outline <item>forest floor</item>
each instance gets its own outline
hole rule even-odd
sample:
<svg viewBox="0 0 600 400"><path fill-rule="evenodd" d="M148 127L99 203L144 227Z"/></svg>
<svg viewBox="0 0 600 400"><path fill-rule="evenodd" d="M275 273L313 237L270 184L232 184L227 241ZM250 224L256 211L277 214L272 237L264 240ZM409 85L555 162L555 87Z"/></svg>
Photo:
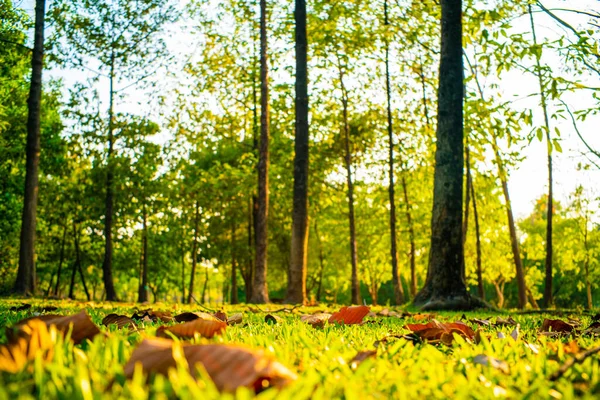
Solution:
<svg viewBox="0 0 600 400"><path fill-rule="evenodd" d="M422 314L392 307L358 307L340 310L341 306L291 307L276 305L248 305L213 307L159 304L146 305L21 299L2 299L0 308L0 399L33 398L51 399L180 398L250 398L257 392L260 399L284 399L491 398L600 398L600 365L597 352L600 348L600 323L597 316L569 311L530 314L482 312ZM17 322L30 317L38 317L21 323Z"/></svg>

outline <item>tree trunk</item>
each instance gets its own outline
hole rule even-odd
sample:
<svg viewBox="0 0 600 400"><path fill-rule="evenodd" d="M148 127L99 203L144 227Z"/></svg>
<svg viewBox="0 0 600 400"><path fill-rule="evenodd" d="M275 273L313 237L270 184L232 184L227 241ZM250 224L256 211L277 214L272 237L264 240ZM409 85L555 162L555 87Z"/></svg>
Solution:
<svg viewBox="0 0 600 400"><path fill-rule="evenodd" d="M60 282L61 276L62 266L64 259L64 254L67 232L68 223L65 223L63 231L63 235L61 245L59 260L59 264L57 274L57 279L54 290L54 296L58 296L59 294Z"/></svg>
<svg viewBox="0 0 600 400"><path fill-rule="evenodd" d="M323 248L321 238L319 233L317 220L315 218L315 235L317 239L318 248L319 256L319 264L320 268L319 275L319 280L317 286L316 299L317 303L321 301L322 289L322 284L324 269L324 259Z"/></svg>
<svg viewBox="0 0 600 400"><path fill-rule="evenodd" d="M232 220L231 237L231 255L232 259L231 274L231 293L230 304L238 304L239 302L238 296L237 279L237 274L236 251L236 227L235 222L236 221Z"/></svg>
<svg viewBox="0 0 600 400"><path fill-rule="evenodd" d="M589 266L590 260L588 240L588 219L586 214L585 224L583 229L584 239L584 246L585 252L584 267L587 301L587 309L590 310L593 308L592 289L589 273Z"/></svg>
<svg viewBox="0 0 600 400"><path fill-rule="evenodd" d="M466 243L467 239L468 230L469 208L471 200L471 189L472 179L470 165L470 148L468 144L468 137L466 140L465 152L466 174L466 181L467 185L465 192L465 201L464 214L462 234L462 238L463 248ZM466 273L464 268L463 271L463 279L467 278L466 277Z"/></svg>
<svg viewBox="0 0 600 400"><path fill-rule="evenodd" d="M307 80L307 57L306 0L296 0L295 17L296 27L295 42L296 60L296 84L295 112L296 118L295 142L294 177L291 247L288 288L285 303L300 304L306 303L306 279L307 275L308 227L308 183L309 149L308 103Z"/></svg>
<svg viewBox="0 0 600 400"><path fill-rule="evenodd" d="M142 303L148 301L148 242L147 237L148 233L147 230L147 211L145 203L143 206L142 218L143 216L142 235L142 269L141 280L139 285L138 296L138 302Z"/></svg>
<svg viewBox="0 0 600 400"><path fill-rule="evenodd" d="M394 179L394 153L393 130L393 123L391 101L391 86L389 68L389 41L387 36L387 32L384 33L385 41L385 71L386 85L387 117L388 142L389 152L389 169L388 173L389 181L389 186L388 190L389 194L390 214L390 234L391 246L390 250L391 254L392 280L394 291L394 298L396 306L404 303L404 293L399 274L397 249L396 214ZM384 3L384 26L389 26L388 15L387 0Z"/></svg>
<svg viewBox="0 0 600 400"><path fill-rule="evenodd" d="M409 199L406 179L405 176L405 171L402 171L401 180L404 198L405 206L405 211L409 233L410 247L410 272L411 276L410 287L411 297L414 298L417 292L416 265L416 252L415 237L412 217L411 206Z"/></svg>
<svg viewBox="0 0 600 400"><path fill-rule="evenodd" d="M87 301L91 301L91 297L87 287L83 271L82 262L82 257L79 244L79 233L77 227L75 223L73 223L74 236L74 240L76 255L76 261L77 267L85 294L86 294Z"/></svg>
<svg viewBox="0 0 600 400"><path fill-rule="evenodd" d="M441 0L441 44L438 97L438 121L437 121L433 207L432 211L431 244L427 279L423 288L414 299L414 303L425 309L470 309L483 304L470 296L466 288L462 275L464 260L462 241L463 181L464 156L463 133L463 77L461 1L451 0Z"/></svg>
<svg viewBox="0 0 600 400"><path fill-rule="evenodd" d="M113 254L112 233L113 218L114 212L113 208L114 204L113 182L114 176L112 156L114 143L114 51L111 56L109 77L110 81L109 98L108 144L107 157L107 172L105 186L106 193L105 204L105 225L104 229L105 241L105 251L103 263L103 277L105 288L107 301L116 301L117 297L114 287L112 272L112 258Z"/></svg>
<svg viewBox="0 0 600 400"><path fill-rule="evenodd" d="M255 268L253 253L253 249L255 249L256 243L255 236L253 237L252 232L255 232L255 226L254 197L251 202L248 202L248 223L247 227L248 247L246 264L246 268L242 271L242 275L244 282L246 301L247 303L252 297L252 285L254 274L254 266Z"/></svg>
<svg viewBox="0 0 600 400"><path fill-rule="evenodd" d="M203 285L202 293L201 296L201 300L202 304L207 304L208 302L207 290L208 286L209 278L209 270L208 268L204 268L205 270L205 279Z"/></svg>
<svg viewBox="0 0 600 400"><path fill-rule="evenodd" d="M34 45L31 58L32 71L28 102L27 136L26 143L26 172L24 198L20 238L19 265L13 291L18 294L29 295L35 294L36 286L35 254L36 222L38 191L38 171L40 151L40 118L41 108L44 32L45 0L36 0L35 13Z"/></svg>
<svg viewBox="0 0 600 400"><path fill-rule="evenodd" d="M186 301L185 292L185 247L184 242L182 239L181 250L181 266L182 270L181 281L181 288L182 292L181 301L182 303Z"/></svg>
<svg viewBox="0 0 600 400"><path fill-rule="evenodd" d="M503 292L504 288L504 283L499 283L496 281L493 282L496 291L497 297L497 307L502 310L504 303L505 300Z"/></svg>
<svg viewBox="0 0 600 400"><path fill-rule="evenodd" d="M348 116L348 95L344 83L341 61L338 58L338 66L340 85L342 94L343 118L344 158L346 172L347 182L348 213L350 232L351 268L352 268L351 277L351 304L361 304L360 287L358 275L357 243L356 236L354 202L354 186L352 176L352 164L350 140L350 130Z"/></svg>
<svg viewBox="0 0 600 400"><path fill-rule="evenodd" d="M480 237L480 232L479 219L477 207L477 203L476 194L473 182L472 176L469 172L469 184L472 197L473 211L473 215L475 224L476 242L476 254L477 272L478 292L478 296L483 300L485 300L485 293L482 274L481 244Z"/></svg>
<svg viewBox="0 0 600 400"><path fill-rule="evenodd" d="M545 273L545 281L543 301L545 309L554 305L552 288L553 278L553 269L552 265L553 255L553 244L552 240L553 224L553 191L552 144L550 134L550 127L547 106L546 94L544 88L540 59L541 57L541 51L536 54L536 65L535 72L537 76L540 91L541 105L544 117L545 130L545 134L547 145L548 186L547 213L546 242ZM537 42L535 28L531 6L530 4L528 7L532 31L534 46L537 46Z"/></svg>
<svg viewBox="0 0 600 400"><path fill-rule="evenodd" d="M268 204L269 200L268 183L269 155L269 99L268 76L267 43L267 13L266 0L260 0L260 69L261 91L261 121L258 169L258 211L256 221L256 263L253 283L252 296L249 302L256 303L268 303L269 299L267 285L267 259L268 237Z"/></svg>
<svg viewBox="0 0 600 400"><path fill-rule="evenodd" d="M197 261L198 233L199 225L199 204L197 199L195 205L194 228L194 234L192 246L192 266L190 276L190 281L188 293L187 303L191 305L193 296L195 275L196 271Z"/></svg>

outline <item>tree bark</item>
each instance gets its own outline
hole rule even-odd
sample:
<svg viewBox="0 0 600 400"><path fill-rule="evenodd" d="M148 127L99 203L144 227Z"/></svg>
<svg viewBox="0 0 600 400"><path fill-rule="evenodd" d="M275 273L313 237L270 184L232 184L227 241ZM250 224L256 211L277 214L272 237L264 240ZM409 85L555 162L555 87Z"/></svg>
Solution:
<svg viewBox="0 0 600 400"><path fill-rule="evenodd" d="M536 53L536 64L535 73L538 79L541 101L541 105L544 117L545 131L545 135L547 143L548 188L547 211L546 244L545 271L545 282L543 300L544 307L548 308L554 305L552 288L553 280L553 244L552 240L553 224L553 183L552 152L552 144L550 134L550 127L547 106L546 94L544 88L540 59L541 57L541 52ZM528 7L532 31L534 46L537 46L537 42L535 28L531 6L530 4Z"/></svg>
<svg viewBox="0 0 600 400"><path fill-rule="evenodd" d="M350 130L348 112L348 96L344 81L344 77L341 62L338 58L338 66L340 85L342 94L343 118L344 159L346 172L347 184L348 214L350 233L351 267L351 304L361 304L360 287L358 275L358 265L357 246L355 220L354 201L354 187L352 175L352 162L350 140Z"/></svg>
<svg viewBox="0 0 600 400"><path fill-rule="evenodd" d="M81 250L80 252L79 238L80 236L75 222L73 225L75 241L76 261L78 270L84 291L86 295L87 301L91 301L91 297L86 284L85 277L83 271Z"/></svg>
<svg viewBox="0 0 600 400"><path fill-rule="evenodd" d="M188 293L187 303L192 304L193 293L194 289L194 284L197 262L198 233L199 225L199 203L196 199L195 205L194 228L194 234L192 246L192 264L190 276L190 281Z"/></svg>
<svg viewBox="0 0 600 400"><path fill-rule="evenodd" d="M141 280L139 285L138 296L138 302L142 303L148 301L148 256L147 223L147 211L146 206L144 203L142 214L143 221L142 230L142 269Z"/></svg>
<svg viewBox="0 0 600 400"><path fill-rule="evenodd" d="M184 241L182 241L181 248L181 266L182 270L181 281L181 288L182 292L181 301L182 303L186 301L185 290L185 246Z"/></svg>
<svg viewBox="0 0 600 400"><path fill-rule="evenodd" d="M105 225L104 229L105 241L105 251L102 269L103 269L103 277L107 301L117 301L117 296L114 287L112 271L113 246L112 241L112 230L114 211L114 189L113 185L114 175L112 157L114 142L114 50L111 56L109 78L110 82L109 93L109 110L108 133L107 166L107 172L105 186L106 193L105 204Z"/></svg>
<svg viewBox="0 0 600 400"><path fill-rule="evenodd" d="M54 290L54 296L58 296L59 292L61 275L63 260L64 262L64 253L67 233L68 225L69 224L65 223L63 231L63 235L62 239L60 252L59 259L59 264L57 272L57 279Z"/></svg>
<svg viewBox="0 0 600 400"><path fill-rule="evenodd" d="M308 239L309 230L308 197L309 142L308 107L307 74L307 53L306 0L296 0L295 15L296 30L295 34L296 70L296 80L295 87L296 91L295 106L296 125L295 134L294 182L293 197L291 249L288 289L285 302L291 304L305 304L307 299L306 292Z"/></svg>
<svg viewBox="0 0 600 400"><path fill-rule="evenodd" d="M232 220L231 235L231 250L232 264L231 269L232 267L231 278L231 291L230 304L238 304L239 302L238 296L237 279L236 245L236 227L235 222L236 221Z"/></svg>
<svg viewBox="0 0 600 400"><path fill-rule="evenodd" d="M389 41L387 36L387 32L384 33L385 43L385 67L386 89L387 111L387 124L388 136L389 158L388 165L389 169L388 173L389 185L388 189L390 209L390 235L391 245L390 250L391 254L392 280L394 291L394 298L396 306L404 303L404 293L399 274L398 263L397 245L396 216L395 191L394 182L394 152L393 129L393 123L391 101L391 85L389 67ZM389 26L388 15L387 0L384 3L384 26Z"/></svg>
<svg viewBox="0 0 600 400"><path fill-rule="evenodd" d="M27 295L34 295L36 290L35 248L36 234L36 223L39 175L38 177L40 150L40 124L44 43L44 32L45 0L36 0L35 13L34 44L31 61L32 71L28 102L27 136L26 143L26 169L24 199L22 215L22 222L20 236L19 265L13 291L18 294Z"/></svg>
<svg viewBox="0 0 600 400"><path fill-rule="evenodd" d="M413 223L412 216L412 209L411 204L409 200L407 184L405 176L405 171L402 171L401 180L405 205L405 211L407 222L409 234L410 246L410 276L411 274L410 287L411 297L414 298L417 292L416 265L416 253L415 236Z"/></svg>
<svg viewBox="0 0 600 400"><path fill-rule="evenodd" d="M473 208L473 216L475 224L476 242L476 253L477 273L478 291L478 295L481 299L485 301L485 293L482 274L481 244L480 237L480 229L478 212L477 208L477 204L476 193L473 182L472 176L469 172L469 184L471 193Z"/></svg>
<svg viewBox="0 0 600 400"><path fill-rule="evenodd" d="M451 0L441 0L441 46L438 97L438 115L437 119L433 209L432 213L431 244L427 279L423 288L414 299L414 303L424 309L471 309L482 304L468 294L462 275L464 259L462 240L463 184L464 152L463 137L463 75L461 1Z"/></svg>
<svg viewBox="0 0 600 400"><path fill-rule="evenodd" d="M258 168L258 210L256 222L256 253L255 270L253 282L252 296L249 302L256 303L268 303L269 299L267 285L267 259L268 237L268 205L269 201L268 180L269 158L269 98L268 75L267 44L267 13L266 0L260 0L260 70L261 92L260 142Z"/></svg>

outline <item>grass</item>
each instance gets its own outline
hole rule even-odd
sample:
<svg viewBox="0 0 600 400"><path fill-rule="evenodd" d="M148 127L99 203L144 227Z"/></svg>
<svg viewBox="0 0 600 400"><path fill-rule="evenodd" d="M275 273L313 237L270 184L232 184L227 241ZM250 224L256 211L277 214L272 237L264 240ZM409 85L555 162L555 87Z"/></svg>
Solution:
<svg viewBox="0 0 600 400"><path fill-rule="evenodd" d="M280 312L283 322L272 325L264 322L265 313L252 313L247 306L227 306L223 309L230 315L235 312L243 312L244 323L228 327L224 334L211 339L197 338L194 343L243 343L252 347L265 349L300 376L295 383L280 391L271 389L258 394L259 399L310 399L467 398L471 399L508 398L548 399L598 398L600 394L600 366L597 356L587 358L583 363L574 365L564 376L555 382L548 379L571 355L565 351L566 345L574 339L583 350L599 346L600 340L592 335L550 338L537 334L544 317L557 318L540 314L527 315L511 314L520 325L520 336L516 342L509 336L514 327L482 327L482 340L478 345L456 336L452 346L413 343L407 339L387 337L392 334L402 335L410 332L403 328L406 323L419 322L409 318L368 317L369 323L362 325L328 325L323 329L316 329L301 321L299 315L326 309L327 307L296 309L291 313ZM77 346L59 338L51 362L46 362L39 356L18 374L0 373L0 399L33 398L49 399L186 398L217 399L245 399L255 396L250 390L239 390L234 394L220 394L207 377L195 381L183 368L172 370L168 377L156 376L147 383L140 370L130 381L124 378L123 367L136 345L146 336L153 336L161 323L145 323L141 332L130 332L101 326L102 317L112 312L131 315L135 305L26 300L33 305L32 309L17 312L8 310L23 301L5 299L0 302L0 343L6 343L4 328L32 315L37 307L50 305L60 307L52 313L69 314L85 309L94 321L108 336L100 335ZM509 371L474 363L474 358L480 353L507 362ZM377 349L377 355L354 368L348 363L358 351ZM175 314L185 311L201 311L197 306L151 305L154 310L167 310ZM463 313L438 313L436 319L442 321L457 321ZM484 318L506 314L482 313L466 313L467 318ZM591 322L590 316L571 315L587 327ZM262 306L263 310L280 308L280 306ZM496 338L499 331L504 333L505 339ZM529 344L535 344L537 354Z"/></svg>

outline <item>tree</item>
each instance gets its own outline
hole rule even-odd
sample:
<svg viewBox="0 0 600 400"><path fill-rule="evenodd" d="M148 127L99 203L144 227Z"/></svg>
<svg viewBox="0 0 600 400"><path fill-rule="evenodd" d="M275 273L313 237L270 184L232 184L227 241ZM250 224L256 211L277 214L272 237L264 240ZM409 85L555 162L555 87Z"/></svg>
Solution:
<svg viewBox="0 0 600 400"><path fill-rule="evenodd" d="M462 207L464 151L463 136L463 81L461 1L451 0L441 0L441 46L438 96L437 138L435 155L434 194L432 217L431 240L427 278L424 286L414 299L414 303L424 309L469 309L479 304L468 294L462 274L464 259L462 240Z"/></svg>
<svg viewBox="0 0 600 400"><path fill-rule="evenodd" d="M34 44L31 61L32 69L28 105L26 163L25 193L24 198L20 241L19 266L13 292L28 295L35 294L36 288L35 250L37 205L38 197L38 184L39 178L38 173L40 150L40 118L42 87L42 79L44 44L45 0L36 0L35 13Z"/></svg>
<svg viewBox="0 0 600 400"><path fill-rule="evenodd" d="M260 140L258 170L258 208L256 224L256 250L255 271L253 283L252 296L249 302L258 303L267 303L269 299L267 285L267 263L268 229L269 185L268 179L269 163L269 93L267 49L267 11L266 0L260 0L260 71L261 95Z"/></svg>
<svg viewBox="0 0 600 400"><path fill-rule="evenodd" d="M306 287L308 240L309 227L308 208L308 172L309 150L308 101L307 74L307 44L306 21L306 0L296 0L295 18L296 24L296 39L295 43L296 57L296 87L295 110L296 118L295 141L294 176L294 192L292 216L291 257L290 255L289 278L286 302L291 303L306 303Z"/></svg>
<svg viewBox="0 0 600 400"><path fill-rule="evenodd" d="M115 191L114 187L115 115L115 98L133 84L137 84L149 76L148 65L159 68L161 59L165 53L165 46L161 39L152 43L151 39L160 32L164 24L174 20L176 14L169 4L159 0L144 0L134 4L125 0L115 2L103 0L94 0L82 3L63 0L56 3L51 13L57 24L57 58L78 68L91 69L87 66L91 59L96 62L98 70L95 74L95 79L104 78L108 80L108 98L105 157L107 169L105 183L105 206L104 227L105 247L102 268L107 301L117 300L113 277L113 235ZM124 83L120 89L116 87L117 83Z"/></svg>

